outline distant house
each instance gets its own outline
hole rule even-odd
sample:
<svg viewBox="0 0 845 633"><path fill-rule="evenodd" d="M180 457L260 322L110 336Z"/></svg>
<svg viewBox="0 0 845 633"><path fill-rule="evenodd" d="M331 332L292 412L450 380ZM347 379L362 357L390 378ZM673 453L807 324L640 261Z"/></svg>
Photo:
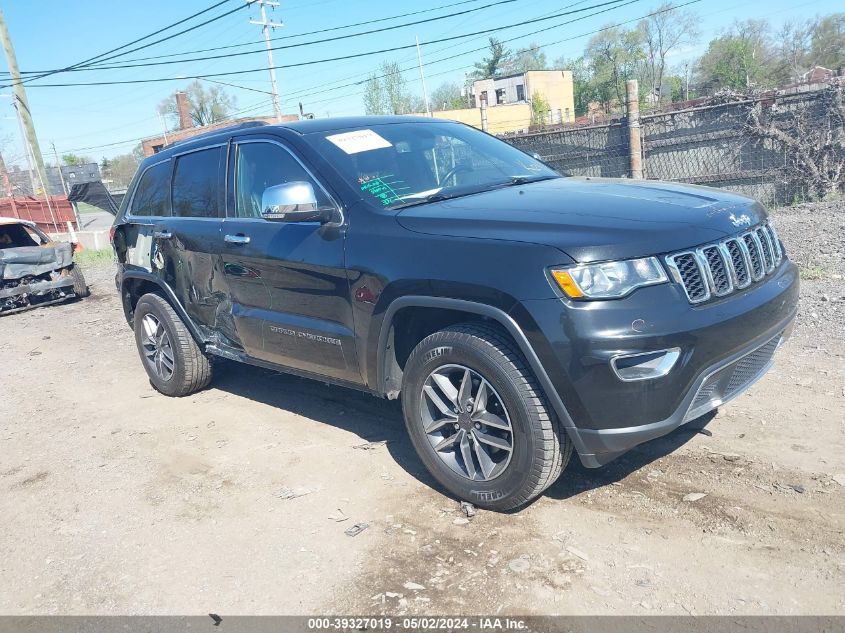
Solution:
<svg viewBox="0 0 845 633"><path fill-rule="evenodd" d="M573 80L571 71L563 70L536 70L523 73L474 81L471 88L471 95L474 99L476 107L479 107L482 101L486 101L488 108L519 103L530 103L535 94L541 95L548 102L549 109L545 123L553 124L571 122L575 118Z"/></svg>
<svg viewBox="0 0 845 633"><path fill-rule="evenodd" d="M815 66L800 76L800 83L807 84L813 84L824 83L836 75L836 71L820 66Z"/></svg>

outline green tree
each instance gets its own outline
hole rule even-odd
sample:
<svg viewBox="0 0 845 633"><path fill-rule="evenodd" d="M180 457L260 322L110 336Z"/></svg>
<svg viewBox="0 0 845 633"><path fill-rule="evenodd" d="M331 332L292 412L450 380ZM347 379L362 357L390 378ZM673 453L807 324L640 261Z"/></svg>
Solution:
<svg viewBox="0 0 845 633"><path fill-rule="evenodd" d="M63 154L61 158L64 165L69 166L74 166L88 164L95 162L94 160L87 156L78 155L71 153L66 153L68 154Z"/></svg>
<svg viewBox="0 0 845 633"><path fill-rule="evenodd" d="M547 62L546 55L539 44L531 43L528 47L520 48L501 64L502 74L515 74L535 70L543 70L547 69Z"/></svg>
<svg viewBox="0 0 845 633"><path fill-rule="evenodd" d="M638 30L625 30L612 26L593 36L589 41L585 52L589 63L591 77L590 90L595 100L603 104L606 111L610 111L615 107L621 107L625 100L625 80L637 78L641 70L641 65L645 57L642 33Z"/></svg>
<svg viewBox="0 0 845 633"><path fill-rule="evenodd" d="M467 104L465 97L461 95L462 89L461 85L455 82L446 82L437 87L430 95L430 105L432 110L446 110L466 108Z"/></svg>
<svg viewBox="0 0 845 633"><path fill-rule="evenodd" d="M774 68L777 55L770 41L769 26L765 20L748 20L735 23L730 31L710 41L707 51L699 61L699 81L706 90L713 91L723 88L728 88L742 91L755 87L769 88L777 82Z"/></svg>
<svg viewBox="0 0 845 633"><path fill-rule="evenodd" d="M109 176L112 181L112 188L120 189L128 187L132 178L138 167L139 163L133 152L114 156L109 163Z"/></svg>
<svg viewBox="0 0 845 633"><path fill-rule="evenodd" d="M364 103L366 114L405 114L425 111L425 106L421 99L412 95L408 89L398 62L383 62L376 73L372 74L365 84Z"/></svg>
<svg viewBox="0 0 845 633"><path fill-rule="evenodd" d="M543 94L539 92L535 92L532 96L531 103L531 125L543 125L548 122L550 109L549 103Z"/></svg>
<svg viewBox="0 0 845 633"><path fill-rule="evenodd" d="M480 62L475 63L475 69L474 74L477 79L488 79L496 76L502 74L502 69L506 59L510 56L510 53L498 39L491 37L489 39L489 54Z"/></svg>
<svg viewBox="0 0 845 633"><path fill-rule="evenodd" d="M810 55L813 65L820 65L833 70L845 66L845 13L835 13L818 20L813 26L812 31L810 49Z"/></svg>
<svg viewBox="0 0 845 633"><path fill-rule="evenodd" d="M212 86L206 89L200 81L194 81L183 90L187 97L191 119L195 126L204 126L225 120L234 110L236 103L236 99L219 86ZM175 91L171 96L161 102L158 107L158 111L176 125L180 122Z"/></svg>

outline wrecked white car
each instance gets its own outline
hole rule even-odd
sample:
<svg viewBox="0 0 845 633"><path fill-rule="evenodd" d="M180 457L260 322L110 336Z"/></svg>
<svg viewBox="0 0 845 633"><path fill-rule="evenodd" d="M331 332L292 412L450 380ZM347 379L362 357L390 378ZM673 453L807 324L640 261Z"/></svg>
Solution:
<svg viewBox="0 0 845 633"><path fill-rule="evenodd" d="M81 270L73 261L73 244L64 242L55 242L33 223L15 218L0 218L0 316L38 306L42 306L88 295L88 288Z"/></svg>

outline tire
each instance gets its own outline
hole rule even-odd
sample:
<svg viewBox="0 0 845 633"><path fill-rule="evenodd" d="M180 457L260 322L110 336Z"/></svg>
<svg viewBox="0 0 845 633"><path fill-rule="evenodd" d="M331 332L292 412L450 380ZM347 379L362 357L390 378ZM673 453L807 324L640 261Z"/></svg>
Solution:
<svg viewBox="0 0 845 633"><path fill-rule="evenodd" d="M198 346L184 324L171 305L160 295L149 293L142 296L137 303L134 314L134 327L136 343L141 361L153 387L162 394L174 397L181 397L197 392L208 385L212 377L212 365L209 359ZM154 340L157 346L151 346ZM157 356L155 350L159 350Z"/></svg>
<svg viewBox="0 0 845 633"><path fill-rule="evenodd" d="M501 328L481 323L468 323L450 327L428 336L413 350L404 368L402 398L405 423L413 445L432 476L451 493L478 506L499 511L513 510L533 500L557 479L572 454L572 443L550 408L534 376L512 339ZM472 422L473 416L486 415L460 405L461 393L457 397L460 417L451 427L467 436L474 479L469 478L463 449L436 450L435 446L448 442L449 426L428 434L424 427L435 428L441 421L442 405L451 403L442 396L438 406L429 394L433 388L437 397L447 394L440 388L444 374L450 380L452 393L465 383L457 378L470 369L470 392L476 394L476 381L486 381L485 401L488 408L493 407L494 418L510 424L510 432ZM496 448L487 452L487 466L493 454L498 461L487 477L478 450L491 441L490 434L498 434L506 445L510 439L511 451Z"/></svg>
<svg viewBox="0 0 845 633"><path fill-rule="evenodd" d="M83 298L89 296L90 292L81 269L78 264L74 264L71 270L71 274L73 281L73 289L77 298Z"/></svg>

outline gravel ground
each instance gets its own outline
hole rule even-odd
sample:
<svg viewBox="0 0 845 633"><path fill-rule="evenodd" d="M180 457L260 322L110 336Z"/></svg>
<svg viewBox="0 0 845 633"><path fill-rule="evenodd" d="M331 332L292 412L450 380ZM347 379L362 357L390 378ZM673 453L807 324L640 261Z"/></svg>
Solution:
<svg viewBox="0 0 845 633"><path fill-rule="evenodd" d="M574 459L554 486L534 504L515 514L480 512L470 519L428 477L405 436L398 405L351 391L245 366L222 364L210 388L189 398L169 399L154 392L148 384L114 290L111 266L89 267L90 299L0 318L0 491L0 614L312 614L316 613L403 614L845 614L845 387L845 289L843 285L843 204L819 204L776 210L773 216L791 256L803 265L805 278L799 324L765 379L715 414L638 448L600 470L585 470ZM353 538L343 531L358 521L369 527Z"/></svg>
<svg viewBox="0 0 845 633"><path fill-rule="evenodd" d="M775 226L787 248L788 256L800 266L802 274L802 288L798 322L818 334L820 343L833 337L842 338L845 334L845 201L808 203L795 206L776 209L772 215Z"/></svg>

